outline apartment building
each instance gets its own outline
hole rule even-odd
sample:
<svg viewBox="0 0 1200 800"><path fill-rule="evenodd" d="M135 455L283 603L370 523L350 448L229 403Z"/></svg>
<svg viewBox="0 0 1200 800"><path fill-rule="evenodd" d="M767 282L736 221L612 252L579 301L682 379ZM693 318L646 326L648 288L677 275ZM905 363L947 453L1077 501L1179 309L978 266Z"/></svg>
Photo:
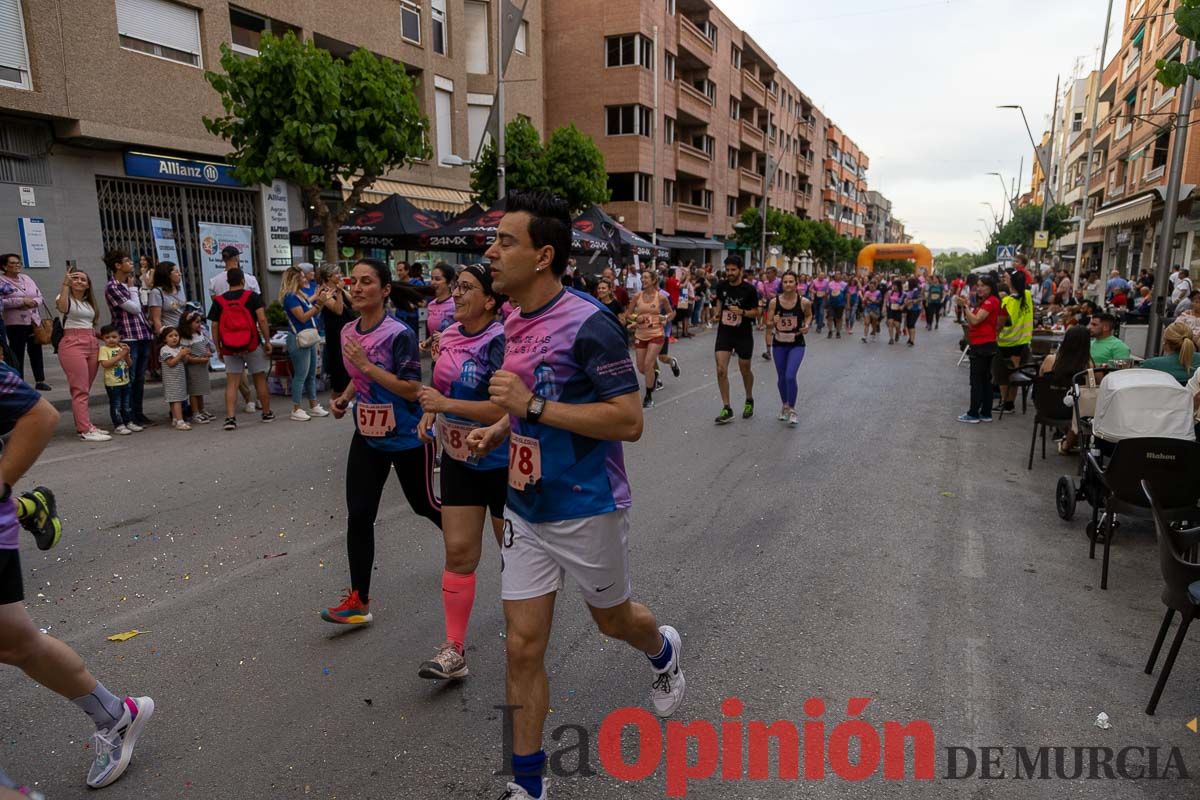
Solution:
<svg viewBox="0 0 1200 800"><path fill-rule="evenodd" d="M1069 81L1059 106L1055 137L1050 150L1051 193L1055 202L1067 206L1071 217L1082 218L1089 192L1085 185L1089 178L1086 161L1092 118L1093 100L1101 82L1100 70L1093 70L1085 75ZM1080 231L1077 227L1053 242L1051 248L1063 260L1074 260Z"/></svg>
<svg viewBox="0 0 1200 800"><path fill-rule="evenodd" d="M840 235L862 239L866 234L865 226L868 158L849 137L844 134L838 126L829 121L825 131L826 149L823 165L825 181L822 197L823 218L835 226Z"/></svg>
<svg viewBox="0 0 1200 800"><path fill-rule="evenodd" d="M865 200L866 210L865 233L864 240L868 243L890 243L890 229L892 218L892 203L881 193L870 189L866 194Z"/></svg>
<svg viewBox="0 0 1200 800"><path fill-rule="evenodd" d="M219 99L204 78L204 70L219 70L220 46L227 43L243 57L253 58L262 33L291 31L340 57L361 46L403 64L415 81L419 101L430 122L434 158L377 182L366 201L399 192L423 208L453 211L469 203L469 167L444 167L441 160L453 154L470 161L478 149L496 92L495 4L476 0L358 0L350 14L340 3L302 3L285 0L190 0L187 5L169 0L0 0L0 251L26 249L29 272L47 291L58 286L65 263L71 261L103 281L102 252L112 246L155 255L155 226L172 226L189 294L203 295L205 254L200 228L221 225L251 230L253 268L266 288L293 259L286 229L304 227L308 215L295 186L241 186L223 162L226 144L206 133L201 117L221 114ZM506 77L507 116L523 114L543 131L542 1L529 0Z"/></svg>
<svg viewBox="0 0 1200 800"><path fill-rule="evenodd" d="M1154 79L1156 59L1181 60L1184 43L1175 32L1172 0L1128 0L1123 34L1111 63L1105 67L1100 83L1101 112L1097 138L1099 151L1088 188L1088 201L1095 210L1084 236L1093 260L1084 264L1136 274L1140 268L1153 268L1165 203L1169 166L1174 146L1174 122L1179 106L1178 90L1166 89ZM1196 211L1194 187L1200 183L1200 137L1188 133L1185 148L1180 209L1170 260L1175 264L1196 266Z"/></svg>
<svg viewBox="0 0 1200 800"><path fill-rule="evenodd" d="M857 199L865 189L866 157L839 132L830 137L828 122L807 95L781 71L770 55L708 0L557 0L545 6L546 72L546 128L572 122L594 139L605 155L612 198L607 210L637 232L658 234L660 243L693 257L717 261L742 211L758 207L765 190L770 206L815 219L824 219L824 202L816 187L825 185L826 170L838 175L838 188L854 192ZM847 218L841 229L862 234L861 203L843 203L839 193L837 216ZM836 163L829 162L828 144L836 144Z"/></svg>

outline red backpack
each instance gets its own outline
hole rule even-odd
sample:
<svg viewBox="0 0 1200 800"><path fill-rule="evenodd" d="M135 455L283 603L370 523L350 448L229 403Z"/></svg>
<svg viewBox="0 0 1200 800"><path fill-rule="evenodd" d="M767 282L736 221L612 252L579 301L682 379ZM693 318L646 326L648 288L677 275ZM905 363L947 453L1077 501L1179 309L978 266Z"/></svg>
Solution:
<svg viewBox="0 0 1200 800"><path fill-rule="evenodd" d="M250 352L258 348L259 336L255 321L246 304L253 293L245 289L239 298L229 299L223 295L214 298L222 310L218 323L218 329L222 353L231 354Z"/></svg>

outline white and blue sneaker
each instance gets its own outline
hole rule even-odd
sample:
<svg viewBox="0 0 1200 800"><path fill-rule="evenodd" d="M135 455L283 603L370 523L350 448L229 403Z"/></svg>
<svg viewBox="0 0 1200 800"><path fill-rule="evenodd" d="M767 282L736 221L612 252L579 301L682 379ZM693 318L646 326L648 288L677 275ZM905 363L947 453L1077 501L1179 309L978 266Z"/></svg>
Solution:
<svg viewBox="0 0 1200 800"><path fill-rule="evenodd" d="M135 744L145 725L153 715L155 708L154 701L149 697L132 698L127 696L124 701L124 712L120 721L110 729L97 731L93 736L93 745L96 755L87 777L87 785L96 790L110 785L122 776L132 759Z"/></svg>
<svg viewBox="0 0 1200 800"><path fill-rule="evenodd" d="M957 420L962 423L973 424L980 424L980 418L973 415L967 414L963 414L958 417Z"/></svg>
<svg viewBox="0 0 1200 800"><path fill-rule="evenodd" d="M666 718L672 716L683 701L686 684L680 665L681 661L681 637L675 628L669 625L658 628L660 632L666 640L670 642L672 649L672 659L664 670L655 670L656 677L652 685L651 700L655 712L659 717Z"/></svg>
<svg viewBox="0 0 1200 800"><path fill-rule="evenodd" d="M547 789L548 781L543 778L542 785L542 791L539 797L534 797L517 784L511 782L507 783L505 792L497 800L546 800L547 796Z"/></svg>

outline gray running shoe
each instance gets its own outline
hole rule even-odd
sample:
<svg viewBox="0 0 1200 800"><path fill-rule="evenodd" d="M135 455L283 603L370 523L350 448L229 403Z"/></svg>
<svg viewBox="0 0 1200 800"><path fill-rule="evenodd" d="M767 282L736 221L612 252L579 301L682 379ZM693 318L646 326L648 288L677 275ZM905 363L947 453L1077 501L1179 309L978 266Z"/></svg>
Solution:
<svg viewBox="0 0 1200 800"><path fill-rule="evenodd" d="M97 731L93 736L94 760L87 777L87 785L94 789L103 788L113 783L122 776L132 759L135 744L145 725L153 715L155 710L154 701L149 697L125 698L123 718L111 729Z"/></svg>
<svg viewBox="0 0 1200 800"><path fill-rule="evenodd" d="M458 650L452 642L445 642L440 647L434 657L420 665L419 676L427 679L442 680L465 678L469 673L465 658Z"/></svg>

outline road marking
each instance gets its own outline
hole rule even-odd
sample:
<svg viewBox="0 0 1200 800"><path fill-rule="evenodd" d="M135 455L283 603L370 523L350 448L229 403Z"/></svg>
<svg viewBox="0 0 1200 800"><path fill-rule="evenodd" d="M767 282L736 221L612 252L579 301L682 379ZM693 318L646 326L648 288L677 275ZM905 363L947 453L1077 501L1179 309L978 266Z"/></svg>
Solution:
<svg viewBox="0 0 1200 800"><path fill-rule="evenodd" d="M963 545L963 550L959 565L961 574L965 577L973 579L981 579L985 576L984 561L984 548L982 536L972 527L967 527Z"/></svg>
<svg viewBox="0 0 1200 800"><path fill-rule="evenodd" d="M982 733L981 725L987 693L987 685L985 677L986 664L983 652L985 645L984 639L968 638L966 642L966 670L967 674L965 712L972 737L972 744L979 744Z"/></svg>
<svg viewBox="0 0 1200 800"><path fill-rule="evenodd" d="M75 460L100 455L112 453L126 449L124 446L110 446L104 448L82 451L68 455L61 456L45 459L40 459L37 463L39 466Z"/></svg>
<svg viewBox="0 0 1200 800"><path fill-rule="evenodd" d="M708 389L717 385L715 380L708 383L693 388L668 400L661 402L655 402L655 408L660 408L683 399L688 396L697 392Z"/></svg>

